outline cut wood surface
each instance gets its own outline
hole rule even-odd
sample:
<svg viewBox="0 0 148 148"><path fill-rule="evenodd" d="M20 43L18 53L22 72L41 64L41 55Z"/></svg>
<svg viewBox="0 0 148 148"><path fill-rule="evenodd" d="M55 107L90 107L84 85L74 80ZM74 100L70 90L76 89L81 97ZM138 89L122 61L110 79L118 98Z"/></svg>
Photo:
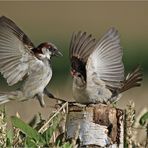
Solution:
<svg viewBox="0 0 148 148"><path fill-rule="evenodd" d="M98 147L123 148L123 137L124 131L123 133L124 124L123 126L124 120L124 112L120 109L119 109L109 106L102 104L94 104L87 106L82 106L84 107L74 105L70 106L69 107L69 111L67 116L66 129L67 129L66 136L67 140L69 140L77 138L78 144L79 142L79 147L83 147L87 146L92 147Z"/></svg>

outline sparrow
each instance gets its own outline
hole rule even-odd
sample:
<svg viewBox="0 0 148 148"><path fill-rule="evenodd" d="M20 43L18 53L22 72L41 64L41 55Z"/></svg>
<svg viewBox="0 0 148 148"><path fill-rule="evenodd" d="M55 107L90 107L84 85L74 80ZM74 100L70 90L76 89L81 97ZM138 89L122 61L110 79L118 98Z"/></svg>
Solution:
<svg viewBox="0 0 148 148"><path fill-rule="evenodd" d="M73 92L73 96L77 103L85 104L98 103L102 103L107 104L116 102L121 97L121 93L133 87L137 87L141 85L142 77L141 70L139 66L133 69L134 70L125 77L124 74L124 67L122 59L123 54L123 50L120 44L120 39L118 31L113 27L105 33L99 41L98 41L90 34L81 31L73 33L70 44L69 53L71 64L71 74L73 78L73 87L72 85Z"/></svg>
<svg viewBox="0 0 148 148"><path fill-rule="evenodd" d="M51 61L52 57L62 55L58 48L52 43L48 42L41 43L40 45L36 47L28 37L13 21L8 18L4 16L1 16L0 19L0 71L3 76L7 81L8 85L11 86L19 82L19 81L23 81L22 87L18 90L9 92L0 92L0 104L2 104L15 99L22 101L31 99L36 98L38 99L41 106L43 107L45 106L44 97L45 93L49 98L54 98L54 96L48 91L46 87L50 81L52 76L52 74Z"/></svg>

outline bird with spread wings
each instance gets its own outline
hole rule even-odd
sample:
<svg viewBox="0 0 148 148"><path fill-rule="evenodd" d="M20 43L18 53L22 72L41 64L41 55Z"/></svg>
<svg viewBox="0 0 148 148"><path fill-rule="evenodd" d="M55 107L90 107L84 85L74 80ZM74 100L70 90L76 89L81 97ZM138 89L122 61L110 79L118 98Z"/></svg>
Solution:
<svg viewBox="0 0 148 148"><path fill-rule="evenodd" d="M137 67L130 73L125 77L124 74L124 65L122 59L123 54L123 50L120 44L120 39L118 31L113 27L107 31L98 42L92 35L85 32L80 31L78 32L74 32L72 36L70 46L69 53L71 64L71 72L73 79L73 91L74 99L79 103L89 104L90 103L104 103L117 101L120 97L121 93L133 87L136 87L141 85L142 78L142 74L139 67Z"/></svg>

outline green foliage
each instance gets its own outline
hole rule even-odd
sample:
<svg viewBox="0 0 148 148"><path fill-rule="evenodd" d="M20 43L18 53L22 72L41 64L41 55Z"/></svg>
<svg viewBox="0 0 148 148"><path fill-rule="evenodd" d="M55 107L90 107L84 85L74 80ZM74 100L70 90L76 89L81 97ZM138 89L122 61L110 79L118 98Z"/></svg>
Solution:
<svg viewBox="0 0 148 148"><path fill-rule="evenodd" d="M39 135L38 132L27 124L17 117L16 116L12 116L11 119L13 126L20 129L26 136L31 138L33 141L38 142L39 142L40 137L40 133Z"/></svg>
<svg viewBox="0 0 148 148"><path fill-rule="evenodd" d="M63 103L57 111L50 115L49 119L47 121L43 119L40 113L34 116L32 120L28 123L25 123L20 117L18 118L19 115L11 117L12 128L8 129L7 128L7 122L8 120L6 115L5 108L1 110L0 111L0 147L4 147L13 148L13 147L20 148L18 147L33 148L44 147L49 148L47 147L58 148L72 148L73 146L69 142L65 141L65 133L63 132L65 120L66 118L67 103Z"/></svg>
<svg viewBox="0 0 148 148"><path fill-rule="evenodd" d="M51 115L49 119L47 121L42 119L41 114L35 116L31 122L30 123L26 123L16 116L12 116L11 119L12 127L11 129L7 129L7 122L6 113L4 110L0 110L0 147L6 147L11 148L15 147L17 148L21 147L30 148L47 147L58 148L70 148L74 147L70 143L65 141L65 136L60 136L66 134L60 133L61 122L64 121L66 115L62 109L66 106L64 105L58 111Z"/></svg>
<svg viewBox="0 0 148 148"><path fill-rule="evenodd" d="M65 142L62 146L58 146L56 147L65 148L72 148L72 146L69 142Z"/></svg>
<svg viewBox="0 0 148 148"><path fill-rule="evenodd" d="M12 130L9 130L7 133L6 139L6 143L7 147L11 147L13 144L13 139L14 135Z"/></svg>
<svg viewBox="0 0 148 148"><path fill-rule="evenodd" d="M148 112L147 112L143 114L139 121L140 125L143 126L147 124L148 124Z"/></svg>
<svg viewBox="0 0 148 148"><path fill-rule="evenodd" d="M59 109L61 110L59 110L50 116L50 117L47 121L42 119L41 114L38 119L36 116L30 123L26 123L19 118L15 116L11 116L11 120L13 128L11 129L7 129L6 125L7 125L6 113L4 111L0 111L0 120L1 118L0 126L2 133L1 131L0 140L0 147L4 147L13 148L13 147L20 148L18 147L33 148L43 147L50 148L72 148L76 146L73 142L71 145L71 143L65 140L65 135L64 131L60 131L61 123L65 123L64 116L66 117L65 111L63 114L62 112L62 108ZM128 139L124 144L125 147L133 146L137 146L133 138L134 135L135 137L136 136L134 131L136 130L133 123L135 122L135 118L132 118L136 115L135 114L134 104L130 103L132 104L128 106L128 108L126 112L128 113L128 119L126 115L126 126L125 128L126 132L126 136L125 134L126 139ZM148 112L146 111L140 116L140 120L138 120L138 121L142 127L142 128L146 129L148 124ZM141 145L140 143L139 146L145 145L146 146L148 142L144 141ZM129 135L127 133L132 133L132 135L133 136Z"/></svg>
<svg viewBox="0 0 148 148"><path fill-rule="evenodd" d="M32 128L31 126L24 122L19 118L15 116L11 117L11 120L14 127L19 129L20 131L20 136L22 140L21 145L27 148L46 147L50 147L52 144L52 147L70 148L72 148L71 144L67 142L64 143L60 145L55 144L51 142L52 137L54 133L57 130L59 123L60 125L61 117L62 116L58 115L57 116L53 118L52 123L43 133L39 133L36 129ZM7 146L12 146L13 136L12 131L9 131L7 134Z"/></svg>
<svg viewBox="0 0 148 148"><path fill-rule="evenodd" d="M46 143L47 146L49 142L52 137L53 134L56 130L61 119L62 118L56 117L55 116L52 127L53 128L49 127L42 135L42 136Z"/></svg>
<svg viewBox="0 0 148 148"><path fill-rule="evenodd" d="M31 139L33 138L26 137L24 143L24 147L27 148L36 148L37 147L36 143Z"/></svg>

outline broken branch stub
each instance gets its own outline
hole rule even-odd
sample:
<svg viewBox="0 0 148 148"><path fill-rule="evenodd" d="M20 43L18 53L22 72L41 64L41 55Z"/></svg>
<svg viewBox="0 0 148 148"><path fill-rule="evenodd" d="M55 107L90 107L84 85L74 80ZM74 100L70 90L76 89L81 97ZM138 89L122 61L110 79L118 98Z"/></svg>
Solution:
<svg viewBox="0 0 148 148"><path fill-rule="evenodd" d="M123 110L102 104L95 104L83 107L82 107L74 105L70 106L69 107L69 111L67 116L66 129L66 139L68 140L77 139L78 142L80 147L84 146L97 147L116 147L123 148L124 139L123 137L124 131L123 133L124 124L123 126L124 120L124 114Z"/></svg>

